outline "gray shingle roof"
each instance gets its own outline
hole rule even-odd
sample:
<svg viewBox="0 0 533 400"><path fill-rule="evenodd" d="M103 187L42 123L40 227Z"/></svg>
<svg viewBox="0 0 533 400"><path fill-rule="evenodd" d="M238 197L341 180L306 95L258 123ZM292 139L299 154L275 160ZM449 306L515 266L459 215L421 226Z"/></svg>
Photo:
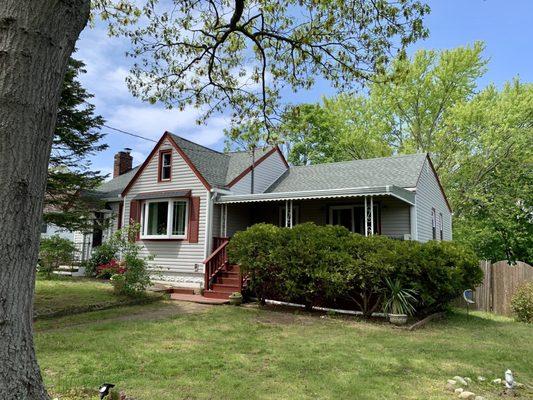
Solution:
<svg viewBox="0 0 533 400"><path fill-rule="evenodd" d="M273 184L266 192L273 193L300 191L337 189L344 188L371 187L393 185L404 188L415 187L423 164L427 154L414 154L398 156L313 165L292 167Z"/></svg>
<svg viewBox="0 0 533 400"><path fill-rule="evenodd" d="M251 152L245 151L223 153L213 150L190 141L174 134L170 134L176 143L187 155L203 177L207 180L209 184L215 187L225 187L235 178L252 164ZM272 147L267 147L263 149L257 149L255 153L255 159L258 159L272 149Z"/></svg>
<svg viewBox="0 0 533 400"><path fill-rule="evenodd" d="M107 201L120 201L119 197L122 192L131 180L139 168L141 166L136 166L129 171L117 177L103 183L99 186L95 194L97 198Z"/></svg>
<svg viewBox="0 0 533 400"><path fill-rule="evenodd" d="M276 193L364 187L374 187L392 185L404 188L415 187L427 154L407 155L304 166L292 167L267 189L266 193ZM174 134L170 134L178 146L182 149L204 178L214 187L225 187L247 168L251 165L251 153L246 151L222 153L197 144ZM119 200L119 196L134 176L139 166L126 173L102 184L96 193L98 197L107 201ZM259 159L273 147L256 150L255 159Z"/></svg>
<svg viewBox="0 0 533 400"><path fill-rule="evenodd" d="M251 153L246 151L224 153L216 151L190 141L174 134L170 134L172 138L176 143L185 153L203 177L214 187L225 187L247 168L251 165L252 161ZM119 201L119 196L126 187L138 170L139 165L126 173L103 183L98 189L95 194L99 199L109 201ZM273 148L271 146L263 149L257 149L255 155L256 161Z"/></svg>

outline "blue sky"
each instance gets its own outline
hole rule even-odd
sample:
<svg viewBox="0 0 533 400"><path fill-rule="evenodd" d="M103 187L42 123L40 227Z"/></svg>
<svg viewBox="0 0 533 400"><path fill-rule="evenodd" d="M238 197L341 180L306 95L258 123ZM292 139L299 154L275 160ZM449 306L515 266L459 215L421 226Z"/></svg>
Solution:
<svg viewBox="0 0 533 400"><path fill-rule="evenodd" d="M492 82L499 86L517 76L524 82L533 82L533 0L437 0L428 2L433 10L424 22L430 31L430 37L409 47L410 54L418 49L448 49L482 40L486 45L484 56L489 58L488 71L479 81L480 89ZM200 111L191 108L184 111L168 110L160 105L151 105L137 100L129 93L124 80L127 75L131 60L123 56L130 43L125 39L107 37L106 27L98 21L95 26L84 30L77 44L78 51L75 56L86 63L88 72L81 79L84 86L95 96L92 101L96 106L97 112L106 119L108 125L157 140L164 131L168 130L202 144L219 150L223 148L223 129L229 124L225 116L214 116L205 125L199 126L194 122ZM141 163L153 147L153 143L103 129L108 134L104 140L109 145L109 149L93 157L94 168L106 173L112 172L113 155L125 147L133 148L134 164ZM326 82L318 82L314 90L291 95L290 102L317 102L322 95L334 95Z"/></svg>

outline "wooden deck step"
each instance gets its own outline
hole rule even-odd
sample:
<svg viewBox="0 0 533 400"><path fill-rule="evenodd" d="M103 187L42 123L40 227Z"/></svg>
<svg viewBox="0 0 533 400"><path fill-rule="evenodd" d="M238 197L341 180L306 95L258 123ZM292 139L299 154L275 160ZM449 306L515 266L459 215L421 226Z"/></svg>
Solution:
<svg viewBox="0 0 533 400"><path fill-rule="evenodd" d="M230 292L230 294L234 292L239 292L240 290L239 285L214 283L212 286L212 290L215 291L226 292Z"/></svg>
<svg viewBox="0 0 533 400"><path fill-rule="evenodd" d="M239 285L239 278L237 277L217 277L217 283L220 284L225 284L237 286Z"/></svg>

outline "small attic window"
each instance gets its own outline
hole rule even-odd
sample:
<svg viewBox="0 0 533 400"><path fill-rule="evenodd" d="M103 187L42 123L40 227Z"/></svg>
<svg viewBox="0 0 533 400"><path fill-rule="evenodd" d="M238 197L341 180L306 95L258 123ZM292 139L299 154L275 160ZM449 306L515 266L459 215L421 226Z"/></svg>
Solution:
<svg viewBox="0 0 533 400"><path fill-rule="evenodd" d="M172 172L172 150L162 150L159 154L159 181L170 181Z"/></svg>

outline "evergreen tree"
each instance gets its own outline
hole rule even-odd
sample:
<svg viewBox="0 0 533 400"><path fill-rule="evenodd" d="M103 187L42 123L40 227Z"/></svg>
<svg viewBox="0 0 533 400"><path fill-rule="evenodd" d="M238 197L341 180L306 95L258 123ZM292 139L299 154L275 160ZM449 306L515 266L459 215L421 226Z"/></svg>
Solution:
<svg viewBox="0 0 533 400"><path fill-rule="evenodd" d="M92 211L98 206L98 201L90 194L105 178L100 172L91 170L90 156L107 148L106 144L99 143L103 136L100 130L105 120L100 116L95 114L95 106L87 101L93 97L81 84L78 79L80 74L85 73L83 62L70 57L63 85L57 115L57 120L49 164L45 203L44 220L57 226L72 230L83 230L89 228L91 223L89 217Z"/></svg>

